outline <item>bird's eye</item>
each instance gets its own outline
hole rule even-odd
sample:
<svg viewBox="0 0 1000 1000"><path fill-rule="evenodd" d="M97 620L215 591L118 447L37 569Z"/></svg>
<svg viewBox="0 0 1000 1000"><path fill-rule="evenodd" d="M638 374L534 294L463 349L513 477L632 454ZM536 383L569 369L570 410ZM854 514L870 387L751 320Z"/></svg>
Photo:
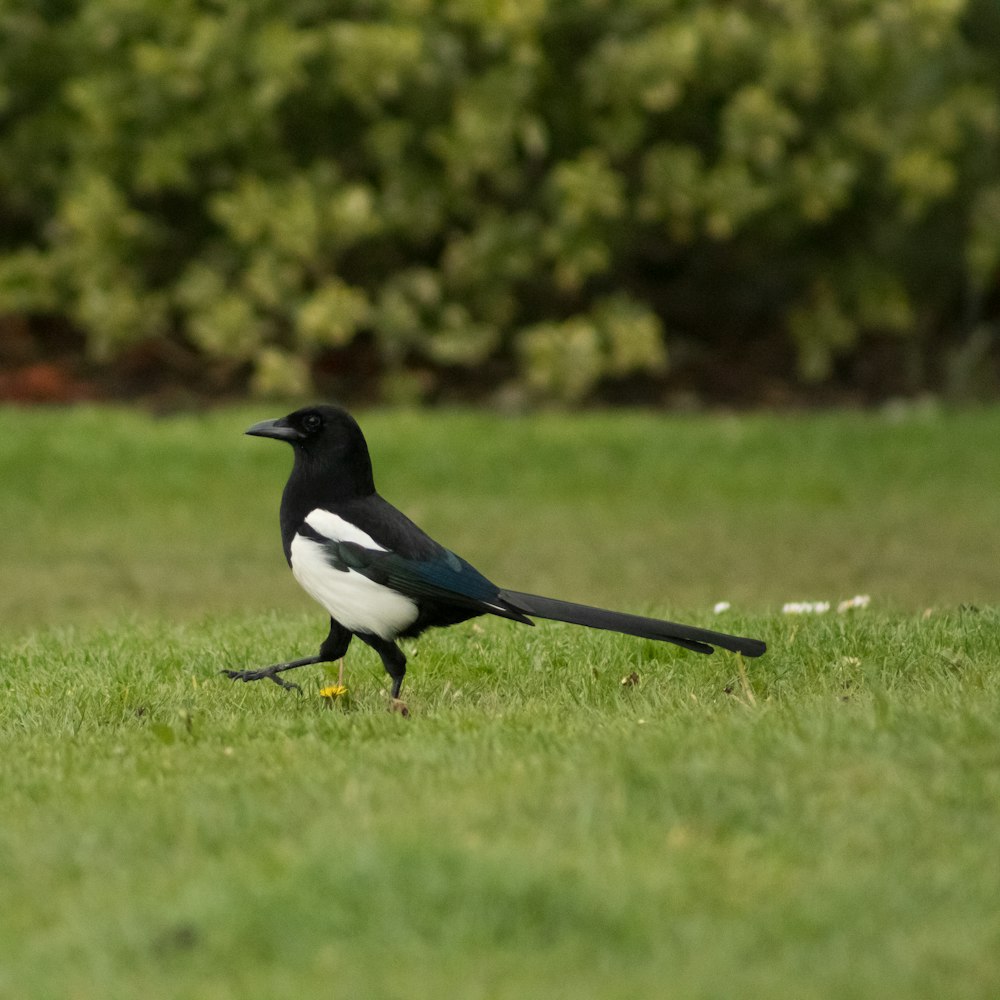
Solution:
<svg viewBox="0 0 1000 1000"><path fill-rule="evenodd" d="M313 432L317 431L322 426L322 420L320 416L316 414L308 414L303 418L302 423L303 427L306 431Z"/></svg>

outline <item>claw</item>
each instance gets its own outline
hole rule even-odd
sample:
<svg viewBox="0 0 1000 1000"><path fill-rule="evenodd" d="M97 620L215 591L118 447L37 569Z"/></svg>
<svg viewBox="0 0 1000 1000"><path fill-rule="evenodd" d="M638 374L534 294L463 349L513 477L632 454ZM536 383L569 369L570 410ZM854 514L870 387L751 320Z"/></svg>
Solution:
<svg viewBox="0 0 1000 1000"><path fill-rule="evenodd" d="M220 672L231 679L246 682L267 678L286 690L293 690L302 695L302 688L293 682L289 682L278 676L279 671L269 668L260 670L248 671L224 670Z"/></svg>
<svg viewBox="0 0 1000 1000"><path fill-rule="evenodd" d="M272 681L273 681L285 690L294 691L301 695L303 692L301 687L296 683L284 680L276 675L268 675Z"/></svg>

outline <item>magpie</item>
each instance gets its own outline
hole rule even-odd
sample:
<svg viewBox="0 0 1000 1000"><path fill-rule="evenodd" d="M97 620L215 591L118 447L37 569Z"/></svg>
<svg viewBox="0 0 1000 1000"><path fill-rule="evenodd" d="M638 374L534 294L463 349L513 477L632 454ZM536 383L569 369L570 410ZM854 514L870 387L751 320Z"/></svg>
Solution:
<svg viewBox="0 0 1000 1000"><path fill-rule="evenodd" d="M254 670L224 670L228 677L246 682L267 678L287 689L301 689L278 676L285 671L312 664L341 660L354 636L377 652L391 680L392 704L405 712L399 697L407 661L396 640L417 636L429 627L449 626L486 614L533 626L532 616L668 642L707 655L716 646L754 658L766 652L764 642L662 620L610 611L498 587L465 560L436 542L376 491L368 447L360 427L347 411L329 404L302 408L284 417L255 423L245 434L291 443L295 455L292 471L284 489L280 509L280 526L285 557L298 583L330 614L330 631L316 655Z"/></svg>

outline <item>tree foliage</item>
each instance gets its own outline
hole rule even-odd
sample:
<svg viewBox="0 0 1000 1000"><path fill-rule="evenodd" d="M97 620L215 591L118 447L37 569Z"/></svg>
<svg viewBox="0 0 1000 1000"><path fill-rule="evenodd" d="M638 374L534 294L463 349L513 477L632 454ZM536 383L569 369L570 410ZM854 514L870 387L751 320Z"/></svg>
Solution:
<svg viewBox="0 0 1000 1000"><path fill-rule="evenodd" d="M83 329L98 360L145 338L180 338L206 355L243 362L262 391L305 386L313 359L370 337L385 371L473 369L500 357L513 378L536 394L582 399L603 379L665 370L671 343L737 344L780 329L794 346L800 378L822 380L837 355L855 351L869 335L964 336L983 323L1000 266L1000 18L981 0L642 0L176 0L0 0L0 314L56 313Z"/></svg>

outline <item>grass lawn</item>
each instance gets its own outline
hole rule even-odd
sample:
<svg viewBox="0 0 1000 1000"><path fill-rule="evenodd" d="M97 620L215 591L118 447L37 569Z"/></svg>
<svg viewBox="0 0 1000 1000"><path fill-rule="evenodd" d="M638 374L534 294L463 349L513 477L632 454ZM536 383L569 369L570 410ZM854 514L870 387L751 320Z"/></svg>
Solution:
<svg viewBox="0 0 1000 1000"><path fill-rule="evenodd" d="M383 493L502 585L692 621L769 640L769 655L749 662L547 623L534 630L492 619L431 633L409 646L408 721L385 711L387 684L375 654L356 646L348 656L350 703L330 705L318 696L323 669L299 670L302 698L269 684L233 685L217 671L311 653L325 633L323 613L298 591L281 557L275 512L291 456L278 444L239 437L243 429L276 407L159 419L124 410L0 410L0 802L0 997L25 998L600 998L994 998L1000 994L1000 510L1000 411L679 418L627 413L509 419L484 414L379 412L362 415ZM814 616L780 614L785 600L837 600L869 593L869 608Z"/></svg>

